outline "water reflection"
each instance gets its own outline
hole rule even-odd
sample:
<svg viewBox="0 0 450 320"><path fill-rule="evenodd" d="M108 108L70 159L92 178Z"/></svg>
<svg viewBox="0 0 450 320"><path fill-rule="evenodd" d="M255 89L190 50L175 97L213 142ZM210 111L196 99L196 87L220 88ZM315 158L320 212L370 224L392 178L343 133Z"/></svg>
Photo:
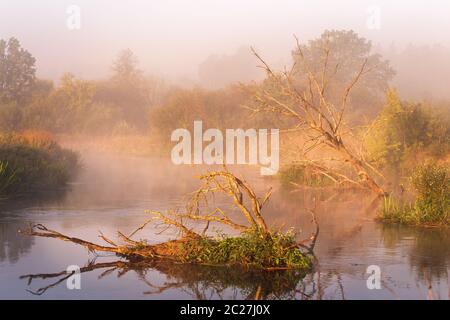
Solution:
<svg viewBox="0 0 450 320"><path fill-rule="evenodd" d="M312 296L300 290L302 281L306 274L295 270L282 270L272 271L252 270L235 267L217 267L180 264L160 261L132 262L119 261L100 263L94 261L79 269L81 274L101 269L99 280L107 276L111 276L115 273L118 278L129 272L134 272L138 280L146 284L148 290L144 291L143 295L157 295L172 289L182 290L195 299L257 299L294 299L299 295L305 297ZM49 284L34 290L28 289L29 292L35 295L42 295L48 290L64 283L73 273L68 273L65 270L57 273L24 275L19 278L28 280L28 286L33 285L33 280L40 279L47 281L51 279ZM154 283L151 276L155 271L165 275L165 281L161 284Z"/></svg>
<svg viewBox="0 0 450 320"><path fill-rule="evenodd" d="M51 192L45 191L32 194L26 194L16 195L12 198L8 198L0 199L0 227L0 262L4 262L15 263L19 260L21 255L28 253L34 243L34 239L29 237L24 237L17 232L20 229L27 227L27 222L25 222L21 215L15 215L23 210L35 207L54 205L62 202L65 197L70 190L70 187L57 190Z"/></svg>
<svg viewBox="0 0 450 320"><path fill-rule="evenodd" d="M428 299L441 298L450 298L450 288L447 297L443 297L439 296L439 292L434 292L433 287L433 283L442 281L446 281L450 284L449 276L450 256L450 230L446 229L433 228L411 227L396 225L380 224L383 242L387 248L405 250L410 265L416 277L416 284L424 283L428 289L427 296ZM405 240L410 245L404 246Z"/></svg>
<svg viewBox="0 0 450 320"><path fill-rule="evenodd" d="M34 239L30 237L24 237L17 232L20 228L24 228L26 225L22 222L19 221L9 222L0 221L0 262L7 262L11 264L15 263L19 260L21 256L29 252L34 243Z"/></svg>
<svg viewBox="0 0 450 320"><path fill-rule="evenodd" d="M69 292L63 282L48 289L39 296L32 295L25 289L39 290L68 275L59 273L47 278L35 277L29 288L19 277L24 274L59 271L72 264L84 265L88 256L85 250L72 244L56 240L25 237L17 234L17 230L31 223L42 223L52 229L98 243L98 231L113 237L118 229L128 234L149 217L143 211L148 209L165 210L183 204L183 196L197 187L199 183L193 178L205 168L177 166L160 159L128 158L115 158L96 155L85 155L85 170L65 193L52 199L37 199L0 205L0 297L7 298L151 298L187 298L218 299L222 298L317 299L449 299L450 238L449 229L429 229L387 225L374 222L376 203L373 196L364 193L309 189L297 190L283 188L275 180L253 175L251 170L241 172L254 185L257 192L265 192L269 186L273 186L273 194L264 214L271 226L297 229L299 239L307 238L313 233L310 214L307 210L316 206L316 214L320 227L320 235L314 251L319 261L314 272L306 275L270 274L223 268L177 265L124 265L124 261L113 261L109 266L96 262L87 265L96 267L83 273L83 290ZM382 290L368 290L366 284L368 265L380 265L382 272ZM154 242L165 241L167 238L155 237L156 232L150 228L141 236Z"/></svg>

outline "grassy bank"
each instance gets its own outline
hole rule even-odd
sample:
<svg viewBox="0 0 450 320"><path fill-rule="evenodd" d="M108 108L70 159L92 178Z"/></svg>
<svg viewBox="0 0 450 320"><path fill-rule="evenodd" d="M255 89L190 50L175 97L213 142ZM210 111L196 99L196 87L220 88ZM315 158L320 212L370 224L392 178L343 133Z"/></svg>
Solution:
<svg viewBox="0 0 450 320"><path fill-rule="evenodd" d="M402 202L392 197L385 198L379 213L379 218L384 221L412 225L441 226L446 225L450 225L450 171L447 165L427 164L415 169L410 179L417 195L415 202Z"/></svg>
<svg viewBox="0 0 450 320"><path fill-rule="evenodd" d="M77 154L69 150L61 148L49 134L44 132L29 131L16 134L0 134L0 194L3 196L12 196L23 193L45 191L63 187L75 173L79 166L79 159Z"/></svg>

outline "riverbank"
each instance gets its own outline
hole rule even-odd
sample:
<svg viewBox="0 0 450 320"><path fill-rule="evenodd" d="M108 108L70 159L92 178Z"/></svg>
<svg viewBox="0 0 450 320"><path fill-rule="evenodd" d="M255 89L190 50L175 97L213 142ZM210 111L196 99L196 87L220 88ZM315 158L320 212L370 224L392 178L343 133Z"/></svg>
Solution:
<svg viewBox="0 0 450 320"><path fill-rule="evenodd" d="M12 197L20 194L33 192L38 193L42 191L54 190L65 186L71 178L73 178L80 166L80 160L78 154L70 150L61 147L51 135L45 132L33 131L27 131L20 133L16 133L0 134L0 195L4 197Z"/></svg>

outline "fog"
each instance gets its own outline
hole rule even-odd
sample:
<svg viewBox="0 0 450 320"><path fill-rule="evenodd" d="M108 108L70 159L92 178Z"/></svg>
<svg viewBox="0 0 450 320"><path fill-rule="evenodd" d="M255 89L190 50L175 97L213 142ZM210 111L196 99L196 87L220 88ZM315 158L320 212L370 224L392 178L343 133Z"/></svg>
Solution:
<svg viewBox="0 0 450 320"><path fill-rule="evenodd" d="M294 43L292 34L297 34L303 40L315 38L326 29L351 29L371 40L377 48L386 52L394 47L400 52L409 45L433 47L439 45L447 48L438 66L431 67L442 71L442 63L447 74L441 76L441 80L448 80L450 39L447 34L450 29L450 5L444 1L407 1L317 1L182 1L178 0L164 1L104 1L60 1L44 0L37 2L21 0L2 0L0 4L0 38L17 37L21 42L37 59L38 76L55 80L63 73L69 71L82 78L96 79L108 76L110 72L111 62L120 50L128 47L139 57L141 68L147 73L164 77L176 83L186 85L205 84L211 87L219 87L234 81L260 77L258 71L251 71L257 63L245 56L245 50L253 46L274 65L281 66L290 62L290 53ZM67 7L74 4L81 9L81 29L71 30L67 27ZM226 66L219 70L223 76L213 79L205 75L204 65L217 65L224 60ZM438 85L438 89L430 88L421 91L442 95L445 90ZM421 76L410 70L408 74L400 74L398 79ZM369 25L374 13L379 15L379 24ZM428 55L421 55L420 60L433 57L433 51L428 49ZM228 67L236 60L236 69ZM400 69L409 69L399 61ZM410 59L410 64L416 64L418 59Z"/></svg>

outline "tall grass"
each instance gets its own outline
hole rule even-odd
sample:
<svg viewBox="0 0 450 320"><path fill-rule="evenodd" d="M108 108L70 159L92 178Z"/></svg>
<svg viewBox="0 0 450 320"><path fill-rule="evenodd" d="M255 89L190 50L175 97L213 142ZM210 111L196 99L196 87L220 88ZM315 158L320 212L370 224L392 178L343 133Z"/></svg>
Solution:
<svg viewBox="0 0 450 320"><path fill-rule="evenodd" d="M0 161L0 195L6 192L10 187L14 185L15 181L15 172L11 170L7 170L8 166L7 162Z"/></svg>

